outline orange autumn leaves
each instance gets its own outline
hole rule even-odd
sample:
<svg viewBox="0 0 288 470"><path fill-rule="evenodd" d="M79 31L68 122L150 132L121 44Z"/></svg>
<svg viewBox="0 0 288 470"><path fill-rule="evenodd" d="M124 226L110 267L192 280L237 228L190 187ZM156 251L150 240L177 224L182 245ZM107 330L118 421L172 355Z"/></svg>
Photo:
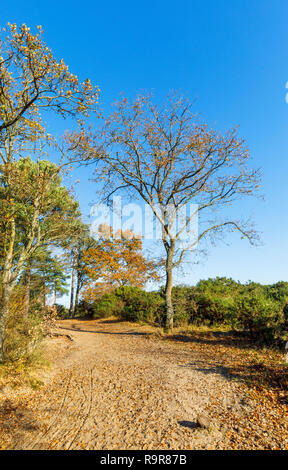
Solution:
<svg viewBox="0 0 288 470"><path fill-rule="evenodd" d="M147 260L142 253L142 240L132 232L128 230L124 232L118 231L113 234L112 229L106 227L96 247L90 248L83 253L82 261L85 267L84 269L89 279L82 297L87 301L92 301L99 297L104 293L108 292L119 286L127 285L136 286L142 288L149 279L158 279L156 272L154 263ZM107 230L110 236L107 238Z"/></svg>

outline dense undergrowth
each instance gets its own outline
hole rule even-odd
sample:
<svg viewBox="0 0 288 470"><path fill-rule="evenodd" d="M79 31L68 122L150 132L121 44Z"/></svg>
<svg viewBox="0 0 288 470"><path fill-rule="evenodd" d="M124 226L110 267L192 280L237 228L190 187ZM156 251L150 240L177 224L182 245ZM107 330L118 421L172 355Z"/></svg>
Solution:
<svg viewBox="0 0 288 470"><path fill-rule="evenodd" d="M51 321L53 321L53 314L42 306L40 302L31 303L30 308L28 313L25 312L25 295L23 287L19 286L15 289L10 302L9 315L6 330L4 345L4 360L0 365L0 390L9 382L9 386L15 387L25 384L37 389L41 383L35 374L38 368L46 367L49 365L45 357L43 345L43 341L50 327Z"/></svg>
<svg viewBox="0 0 288 470"><path fill-rule="evenodd" d="M253 283L242 284L231 279L223 278L201 280L195 287L183 286L174 286L172 294L175 316L174 322L175 326L183 326L191 324L214 327L219 325L248 335L252 341L269 345L283 345L288 339L288 283L282 282L272 285L264 285ZM122 320L136 322L143 322L162 326L164 317L165 305L162 291L147 292L136 287L118 287L112 292L104 294L97 300L90 304L81 302L77 310L77 316L89 316L93 318L105 318L113 315Z"/></svg>

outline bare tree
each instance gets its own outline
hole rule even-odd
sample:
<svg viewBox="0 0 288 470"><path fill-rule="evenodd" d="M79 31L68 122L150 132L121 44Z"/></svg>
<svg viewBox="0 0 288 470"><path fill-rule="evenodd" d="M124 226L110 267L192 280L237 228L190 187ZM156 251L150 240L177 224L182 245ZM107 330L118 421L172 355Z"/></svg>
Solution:
<svg viewBox="0 0 288 470"><path fill-rule="evenodd" d="M203 239L210 236L222 235L225 229L237 231L252 243L256 236L249 223L228 214L226 207L242 196L254 195L259 183L259 170L248 169L249 153L244 141L237 136L237 128L222 134L210 128L192 113L192 103L181 95L174 93L169 95L162 108L155 104L150 96L142 95L130 104L126 98L116 103L116 111L110 115L101 129L86 135L75 135L70 137L77 145L78 157L87 162L95 161L98 182L101 174L105 192L108 198L118 190L125 190L141 198L149 205L162 227L162 240L166 255L165 260L166 283L165 288L166 312L166 328L170 330L173 326L173 308L171 295L173 283L173 268L180 265L186 253L193 248ZM181 244L183 230L188 229L195 218L199 219L199 231L190 243ZM176 217L184 210L187 204L196 204L194 209L185 219L179 229L174 230Z"/></svg>

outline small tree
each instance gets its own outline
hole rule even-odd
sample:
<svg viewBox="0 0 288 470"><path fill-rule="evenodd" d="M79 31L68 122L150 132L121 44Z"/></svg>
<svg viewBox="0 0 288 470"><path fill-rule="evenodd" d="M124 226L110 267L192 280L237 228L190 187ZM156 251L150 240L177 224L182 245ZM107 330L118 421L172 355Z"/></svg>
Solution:
<svg viewBox="0 0 288 470"><path fill-rule="evenodd" d="M252 196L258 186L259 172L248 168L249 152L244 141L237 136L237 131L233 129L223 134L207 127L192 112L192 105L188 100L176 94L171 94L162 107L157 106L149 96L142 95L130 104L126 98L116 103L116 111L109 116L101 129L85 136L73 135L70 140L82 143L77 149L78 157L86 161L94 160L96 164L96 173L102 176L105 191L108 197L117 190L125 190L145 201L151 208L162 227L162 241L165 252L165 262L166 282L165 289L166 311L166 327L170 330L173 326L173 308L171 296L173 282L172 269L182 263L185 254L197 245L197 243L208 236L222 235L225 229L235 230L251 242L255 239L255 234L248 222L227 214L226 207L243 196ZM172 229L177 216L189 202L197 204L198 208L191 214L185 218L184 230L195 218L199 218L199 230L197 238L182 248L180 243L183 230L183 225L175 234Z"/></svg>
<svg viewBox="0 0 288 470"><path fill-rule="evenodd" d="M78 242L76 249L76 264L75 262L76 277L75 302L74 315L77 311L78 305L81 292L83 288L87 282L89 278L84 260L84 254L89 250L96 248L98 245L98 241L93 238L89 234L88 226L84 227L83 233L81 238Z"/></svg>
<svg viewBox="0 0 288 470"><path fill-rule="evenodd" d="M121 286L128 286L143 287L148 279L152 277L157 278L153 263L145 259L142 252L142 240L136 237L131 231L119 232L113 233L111 228L109 228L110 237L108 239L106 234L99 238L96 246L88 248L83 254L82 259L82 263L87 276L92 280L92 285L86 289L86 298L95 299L105 292Z"/></svg>

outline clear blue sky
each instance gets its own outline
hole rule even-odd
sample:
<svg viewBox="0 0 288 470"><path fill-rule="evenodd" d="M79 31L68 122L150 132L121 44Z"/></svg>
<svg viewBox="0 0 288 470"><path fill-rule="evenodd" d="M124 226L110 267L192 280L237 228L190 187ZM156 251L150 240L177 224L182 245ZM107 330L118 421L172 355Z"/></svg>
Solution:
<svg viewBox="0 0 288 470"><path fill-rule="evenodd" d="M258 229L262 234L263 246L256 248L234 236L228 238L229 246L222 244L210 249L210 255L204 263L194 267L185 282L192 282L212 276L229 276L242 281L253 280L265 283L288 280L288 223L287 216L288 194L288 105L285 101L286 90L285 85L288 80L288 0L190 0L100 1L52 0L48 2L14 0L13 2L2 2L0 16L3 27L8 22L25 23L31 27L41 23L45 31L45 40L58 58L63 58L72 72L84 79L88 77L101 88L100 103L105 109L122 91L133 97L140 89L153 90L159 101L171 89L181 88L191 99L197 97L196 108L210 124L222 129L240 125L240 133L248 142L255 165L263 168L263 184L264 202L250 199L237 209L253 216ZM80 173L79 198L84 214L89 212L89 202L96 200L94 184L88 184L89 171L81 169ZM67 124L63 123L55 131L62 132Z"/></svg>

